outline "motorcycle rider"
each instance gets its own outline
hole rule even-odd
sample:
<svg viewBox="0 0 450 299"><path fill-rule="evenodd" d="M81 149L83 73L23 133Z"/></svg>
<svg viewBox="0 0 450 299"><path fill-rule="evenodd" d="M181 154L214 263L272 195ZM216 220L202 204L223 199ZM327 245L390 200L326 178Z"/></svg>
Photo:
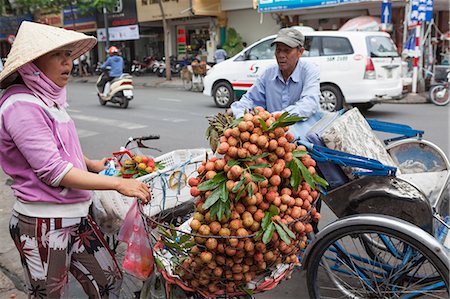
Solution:
<svg viewBox="0 0 450 299"><path fill-rule="evenodd" d="M101 66L101 69L104 69L109 66L111 68L109 73L104 73L102 79L98 84L99 90L102 90L103 92L102 96L106 96L107 92L104 90L106 83L111 81L116 78L121 76L123 74L124 62L123 58L119 54L119 50L116 46L111 46L108 51L110 56L107 59Z"/></svg>

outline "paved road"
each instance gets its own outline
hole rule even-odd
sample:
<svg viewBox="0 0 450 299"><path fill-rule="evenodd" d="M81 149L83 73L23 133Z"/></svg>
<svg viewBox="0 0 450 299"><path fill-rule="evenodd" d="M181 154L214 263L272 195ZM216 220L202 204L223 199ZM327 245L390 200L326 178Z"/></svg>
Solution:
<svg viewBox="0 0 450 299"><path fill-rule="evenodd" d="M100 158L108 155L122 145L128 137L149 134L161 134L161 139L151 143L166 153L175 149L205 147L209 146L203 134L207 127L206 115L212 115L224 110L215 107L211 98L205 97L201 93L187 92L179 88L161 88L139 87L135 88L135 98L130 104L129 108L125 110L113 105L100 106L96 97L94 85L89 83L70 83L68 91L69 111L76 124L84 151L87 156L93 158ZM450 107L439 107L428 104L407 105L403 104L384 104L376 106L365 115L370 118L407 124L426 131L426 138L438 145L449 155L449 113ZM10 208L13 200L11 194L8 190L0 190L3 200L3 206L0 206L0 221L1 226L0 237L5 240L0 245L0 266L11 270L12 274L20 273L17 256L6 231ZM307 298L304 274L295 271L291 279L272 291L257 296L257 298ZM84 298L79 289L72 284L71 289L72 293L71 298ZM327 212L321 225L333 220ZM153 151L154 156L159 154Z"/></svg>

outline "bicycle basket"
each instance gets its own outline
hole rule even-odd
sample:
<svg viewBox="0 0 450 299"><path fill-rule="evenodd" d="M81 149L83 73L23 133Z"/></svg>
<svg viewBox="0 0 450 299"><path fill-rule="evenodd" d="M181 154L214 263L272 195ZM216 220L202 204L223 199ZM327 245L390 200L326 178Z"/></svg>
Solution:
<svg viewBox="0 0 450 299"><path fill-rule="evenodd" d="M289 246L284 243L282 251L276 247L275 243L266 245L260 241L254 241L256 231L247 236L231 236L203 235L193 232L190 228L192 217L176 228L170 225L171 217L164 220L157 215L156 217L146 217L148 225L153 228L152 232L154 247L154 256L160 271L169 283L178 285L187 292L196 292L207 298L223 295L232 296L238 296L245 295L250 290L254 293L267 291L272 289L291 272L297 263L297 255L306 246L307 238L305 234L299 234L296 241ZM311 222L311 217L308 215L296 221ZM216 251L212 254L210 249L216 245ZM190 204L191 212L194 204ZM196 244L190 248L190 244Z"/></svg>
<svg viewBox="0 0 450 299"><path fill-rule="evenodd" d="M149 205L152 209L152 213L158 213L166 209L172 208L190 199L189 189L186 188L188 177L196 175L196 165L202 161L210 151L206 149L184 149L171 152L155 158L155 162L161 162L165 164L165 169L137 178L139 181L150 182L152 193L152 201ZM135 198L127 197L115 191L105 190L95 190L93 196L92 212L94 219L104 233L115 233L120 229L126 214Z"/></svg>

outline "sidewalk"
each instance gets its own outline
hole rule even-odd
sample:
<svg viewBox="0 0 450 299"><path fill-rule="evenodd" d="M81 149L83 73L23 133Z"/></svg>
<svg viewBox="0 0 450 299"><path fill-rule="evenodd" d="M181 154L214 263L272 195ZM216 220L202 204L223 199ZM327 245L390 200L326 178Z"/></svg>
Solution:
<svg viewBox="0 0 450 299"><path fill-rule="evenodd" d="M11 189L9 185L7 185L7 176L0 170L0 239L0 299L12 298L23 299L28 298L24 292L25 286L23 282L23 272L18 252L9 234L9 222L11 215L11 211L15 200Z"/></svg>
<svg viewBox="0 0 450 299"><path fill-rule="evenodd" d="M145 75L143 76L133 76L133 85L136 87L155 87L178 88L183 88L183 83L180 77L172 77L172 80L168 81L163 77L158 77L155 75ZM423 104L429 102L427 92L422 93L415 94L411 93L405 93L403 98L399 100L386 100L381 103L398 104ZM96 83L98 76L90 76L86 77L72 77L71 81L79 83Z"/></svg>

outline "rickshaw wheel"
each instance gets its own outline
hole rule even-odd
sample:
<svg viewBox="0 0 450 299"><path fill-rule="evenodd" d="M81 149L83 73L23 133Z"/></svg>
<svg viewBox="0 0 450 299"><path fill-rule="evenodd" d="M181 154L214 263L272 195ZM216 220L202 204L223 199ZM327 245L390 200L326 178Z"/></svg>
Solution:
<svg viewBox="0 0 450 299"><path fill-rule="evenodd" d="M363 220L341 226L334 230L322 231L322 235L312 246L309 257L305 264L307 271L307 282L310 298L336 298L340 297L359 298L402 298L402 296L443 298L449 298L449 261L441 255L443 247L434 239L424 232L425 238L417 238L416 234L379 222L375 224ZM385 250L375 250L374 244L383 244L387 246ZM410 226L414 230L421 230L408 223L398 220L403 225ZM369 238L374 241L367 247Z"/></svg>

